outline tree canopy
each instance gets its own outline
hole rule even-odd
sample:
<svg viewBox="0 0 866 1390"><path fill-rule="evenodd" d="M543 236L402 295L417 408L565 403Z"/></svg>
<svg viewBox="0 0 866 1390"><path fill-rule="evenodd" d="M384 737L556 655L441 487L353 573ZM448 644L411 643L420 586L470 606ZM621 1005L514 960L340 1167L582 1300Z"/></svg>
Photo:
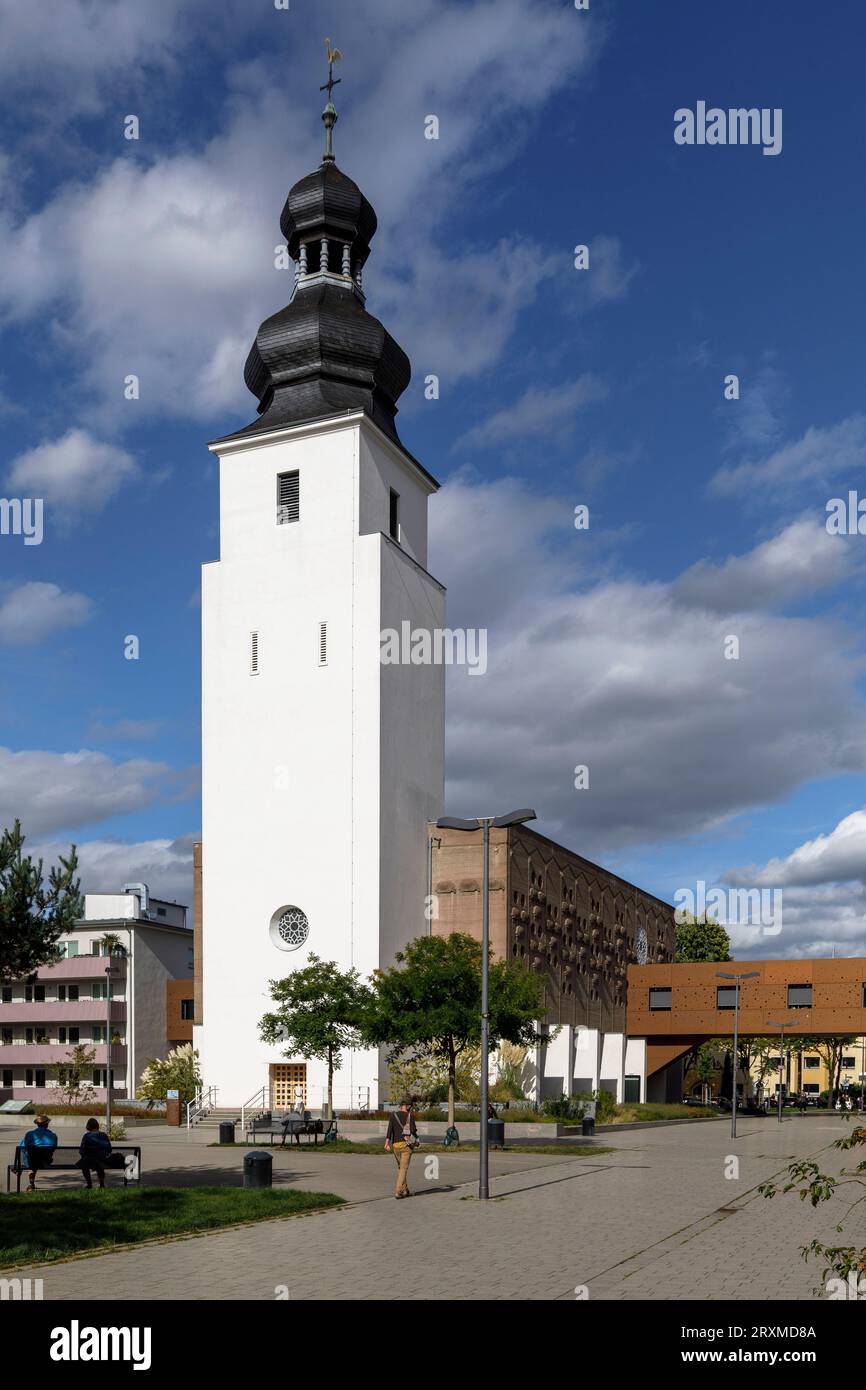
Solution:
<svg viewBox="0 0 866 1390"><path fill-rule="evenodd" d="M61 935L83 916L84 905L77 876L78 860L74 844L67 857L60 856L58 865L51 867L46 884L42 859L34 860L24 853L24 836L18 819L12 828L4 830L0 836L0 978L6 980L19 979L58 959L57 943Z"/></svg>
<svg viewBox="0 0 866 1390"><path fill-rule="evenodd" d="M732 959L730 952L730 939L726 930L722 925L705 915L699 919L688 913L678 913L675 926L676 940L676 950L675 959L677 963L696 962L726 962Z"/></svg>

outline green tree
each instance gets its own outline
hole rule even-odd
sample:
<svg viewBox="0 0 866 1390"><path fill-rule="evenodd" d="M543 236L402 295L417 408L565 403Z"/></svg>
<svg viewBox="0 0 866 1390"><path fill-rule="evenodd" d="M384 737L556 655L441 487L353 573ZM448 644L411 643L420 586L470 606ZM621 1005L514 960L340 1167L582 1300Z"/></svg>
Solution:
<svg viewBox="0 0 866 1390"><path fill-rule="evenodd" d="M466 1054L481 1044L481 944L470 936L454 932L446 937L419 937L396 955L396 966L374 972L373 993L364 1026L365 1040L372 1045L389 1044L391 1061L401 1056L429 1058L446 1063L448 1083L448 1121L453 1124L458 1067ZM524 1048L540 1041L535 1025L544 1008L544 987L542 978L506 961L492 962L489 973L489 1031L491 1052L503 1040Z"/></svg>
<svg viewBox="0 0 866 1390"><path fill-rule="evenodd" d="M266 1043L286 1043L286 1057L299 1055L326 1062L328 1070L328 1114L333 1115L333 1073L341 1067L343 1049L359 1046L361 1021L369 996L369 989L360 979L357 970L341 971L335 962L322 960L312 953L307 965L284 979L270 982L271 997L278 1007L260 1020L260 1035Z"/></svg>
<svg viewBox="0 0 866 1390"><path fill-rule="evenodd" d="M11 830L4 830L0 836L0 978L10 980L29 975L43 965L55 962L60 956L57 945L60 936L83 916L83 901L77 876L78 863L75 845L71 847L69 857L59 857L59 865L51 867L46 886L42 860L33 860L23 852L25 839L18 819Z"/></svg>
<svg viewBox="0 0 866 1390"><path fill-rule="evenodd" d="M89 1049L84 1043L71 1046L67 1053L66 1061L55 1064L50 1069L63 1098L63 1103L69 1105L85 1105L96 1095L87 1076L92 1070L96 1055L95 1049Z"/></svg>
<svg viewBox="0 0 866 1390"><path fill-rule="evenodd" d="M731 960L729 935L722 925L704 914L700 919L684 911L676 914L675 931L676 952L675 959L677 963L700 962L725 962Z"/></svg>
<svg viewBox="0 0 866 1390"><path fill-rule="evenodd" d="M137 1093L139 1097L152 1100L166 1100L168 1090L177 1090L182 1104L191 1101L201 1088L201 1075L199 1069L198 1054L189 1043L169 1051L165 1059L151 1059L142 1074Z"/></svg>
<svg viewBox="0 0 866 1390"><path fill-rule="evenodd" d="M759 1186L758 1191L766 1198L773 1198L779 1191L786 1193L796 1189L802 1202L808 1199L813 1207L832 1198L837 1188L853 1184L863 1189L862 1194L849 1203L836 1229L840 1233L853 1211L866 1200L866 1160L860 1161L852 1171L843 1169L840 1176L823 1173L815 1162L804 1160L788 1165L789 1181L780 1188L771 1180ZM855 1293L860 1280L866 1277L866 1247L854 1245L844 1246L829 1246L814 1238L807 1246L801 1247L800 1253L805 1261L813 1257L826 1260L821 1277L825 1281L830 1273L843 1280L853 1279ZM866 1128L857 1125L849 1136L834 1142L833 1147L841 1151L848 1151L856 1147L866 1145Z"/></svg>

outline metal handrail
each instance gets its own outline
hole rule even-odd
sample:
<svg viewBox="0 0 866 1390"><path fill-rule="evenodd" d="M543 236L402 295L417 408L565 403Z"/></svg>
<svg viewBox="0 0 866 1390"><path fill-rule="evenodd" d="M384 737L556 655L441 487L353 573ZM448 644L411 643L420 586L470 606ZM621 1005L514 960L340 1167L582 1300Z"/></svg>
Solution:
<svg viewBox="0 0 866 1390"><path fill-rule="evenodd" d="M186 1103L186 1126L189 1131L194 1124L216 1104L217 1086L211 1086L206 1089L200 1089L193 1100Z"/></svg>
<svg viewBox="0 0 866 1390"><path fill-rule="evenodd" d="M241 1105L241 1113L240 1120L242 1133L246 1133L245 1119L247 1110L253 1108L259 1108L263 1110L266 1108L266 1093L267 1089L264 1085Z"/></svg>

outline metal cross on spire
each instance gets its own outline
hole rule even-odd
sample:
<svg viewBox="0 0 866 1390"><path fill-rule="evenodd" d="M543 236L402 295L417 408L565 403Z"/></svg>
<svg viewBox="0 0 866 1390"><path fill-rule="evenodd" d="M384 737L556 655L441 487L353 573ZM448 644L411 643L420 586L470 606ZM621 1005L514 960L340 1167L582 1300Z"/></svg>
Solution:
<svg viewBox="0 0 866 1390"><path fill-rule="evenodd" d="M341 79L333 79L333 69L334 63L342 60L342 54L340 50L332 47L330 38L325 38L326 50L329 66L329 75L328 82L320 87L320 90L328 92L328 100L331 101L332 97L333 88L341 82Z"/></svg>
<svg viewBox="0 0 866 1390"><path fill-rule="evenodd" d="M328 101L322 115L322 119L326 129L326 140L324 160L329 163L334 161L332 138L333 129L338 117L332 101L333 88L340 83L341 79L333 79L333 64L343 59L339 49L332 48L330 38L325 38L326 50L329 66L329 75L328 82L320 87L320 90L328 92Z"/></svg>

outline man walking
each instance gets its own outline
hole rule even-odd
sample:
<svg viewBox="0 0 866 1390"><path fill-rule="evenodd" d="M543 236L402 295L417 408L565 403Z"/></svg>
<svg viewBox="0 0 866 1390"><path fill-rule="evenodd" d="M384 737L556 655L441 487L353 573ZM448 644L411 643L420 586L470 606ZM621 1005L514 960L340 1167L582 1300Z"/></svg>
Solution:
<svg viewBox="0 0 866 1390"><path fill-rule="evenodd" d="M399 1111L392 1113L385 1141L385 1150L393 1152L398 1169L394 1198L399 1199L411 1196L407 1183L408 1169L413 1151L419 1144L415 1119L410 1100L405 1099L400 1102Z"/></svg>

